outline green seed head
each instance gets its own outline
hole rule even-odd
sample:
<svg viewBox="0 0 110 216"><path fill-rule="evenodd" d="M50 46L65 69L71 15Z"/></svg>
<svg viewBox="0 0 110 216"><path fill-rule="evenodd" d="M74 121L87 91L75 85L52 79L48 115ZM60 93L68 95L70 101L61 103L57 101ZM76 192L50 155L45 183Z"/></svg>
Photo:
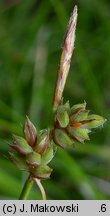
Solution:
<svg viewBox="0 0 110 216"><path fill-rule="evenodd" d="M85 141L90 139L89 136L91 129L96 128L101 126L105 123L106 119L101 116L97 115L90 115L88 110L86 110L86 102L83 102L85 103L73 105L71 109L70 106L67 110L65 103L64 106L62 103L58 108L55 117L55 124L56 122L53 135L54 133L53 139L56 144L62 147L71 146L76 141L81 142L79 143L84 143ZM60 124L57 124L57 120L59 123Z"/></svg>

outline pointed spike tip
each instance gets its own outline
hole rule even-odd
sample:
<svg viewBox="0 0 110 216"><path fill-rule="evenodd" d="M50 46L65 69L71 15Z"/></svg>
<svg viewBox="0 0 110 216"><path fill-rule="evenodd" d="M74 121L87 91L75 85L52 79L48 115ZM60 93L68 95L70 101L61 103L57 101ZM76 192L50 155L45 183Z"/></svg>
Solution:
<svg viewBox="0 0 110 216"><path fill-rule="evenodd" d="M79 6L75 5L73 10L73 14L76 15L77 15L78 11L78 7Z"/></svg>

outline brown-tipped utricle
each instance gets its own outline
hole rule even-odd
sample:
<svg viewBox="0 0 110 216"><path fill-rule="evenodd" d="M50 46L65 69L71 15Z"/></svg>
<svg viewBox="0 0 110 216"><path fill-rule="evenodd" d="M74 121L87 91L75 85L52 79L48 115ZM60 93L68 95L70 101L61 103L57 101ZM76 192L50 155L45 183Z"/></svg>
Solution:
<svg viewBox="0 0 110 216"><path fill-rule="evenodd" d="M26 120L24 128L24 132L25 138L30 146L33 146L31 147L35 146L37 139L37 131L35 127L31 121L30 121L28 117L26 117Z"/></svg>

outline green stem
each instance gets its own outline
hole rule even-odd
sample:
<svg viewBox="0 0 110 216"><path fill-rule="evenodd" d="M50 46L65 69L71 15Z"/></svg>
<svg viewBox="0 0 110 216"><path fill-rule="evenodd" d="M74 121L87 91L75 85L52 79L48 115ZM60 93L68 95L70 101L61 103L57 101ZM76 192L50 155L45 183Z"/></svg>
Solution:
<svg viewBox="0 0 110 216"><path fill-rule="evenodd" d="M19 199L20 200L27 200L28 196L33 184L33 180L30 175L29 176L25 183L20 196Z"/></svg>
<svg viewBox="0 0 110 216"><path fill-rule="evenodd" d="M46 193L44 189L43 185L42 185L40 180L36 178L34 178L34 180L38 186L41 192L42 196L42 200L46 200Z"/></svg>

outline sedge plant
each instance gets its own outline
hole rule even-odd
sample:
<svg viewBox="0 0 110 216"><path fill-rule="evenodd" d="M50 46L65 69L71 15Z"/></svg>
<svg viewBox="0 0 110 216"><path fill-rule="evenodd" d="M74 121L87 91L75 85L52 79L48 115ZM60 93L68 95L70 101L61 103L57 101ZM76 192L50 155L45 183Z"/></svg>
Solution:
<svg viewBox="0 0 110 216"><path fill-rule="evenodd" d="M85 143L85 141L90 139L90 134L92 129L101 126L105 123L106 119L101 116L94 114L90 114L90 111L86 107L86 102L85 102L70 106L69 100L64 104L63 97L63 92L68 74L70 66L71 59L74 49L75 37L75 33L77 21L78 14L77 10L77 6L75 6L71 16L69 22L65 36L63 46L60 63L55 86L54 91L52 111L51 118L51 124L47 129L43 129L38 131L30 120L28 116L26 118L25 124L23 129L24 137L20 137L16 135L13 135L13 141L10 147L9 156L11 160L19 169L23 171L28 171L29 175L25 183L19 199L24 200L28 199L29 192L32 188L34 181L38 186L42 195L42 199L46 199L46 194L41 182L44 179L49 179L52 172L52 168L48 165L54 157L58 147L65 149L69 147L74 147L75 143L79 142L81 143Z"/></svg>

